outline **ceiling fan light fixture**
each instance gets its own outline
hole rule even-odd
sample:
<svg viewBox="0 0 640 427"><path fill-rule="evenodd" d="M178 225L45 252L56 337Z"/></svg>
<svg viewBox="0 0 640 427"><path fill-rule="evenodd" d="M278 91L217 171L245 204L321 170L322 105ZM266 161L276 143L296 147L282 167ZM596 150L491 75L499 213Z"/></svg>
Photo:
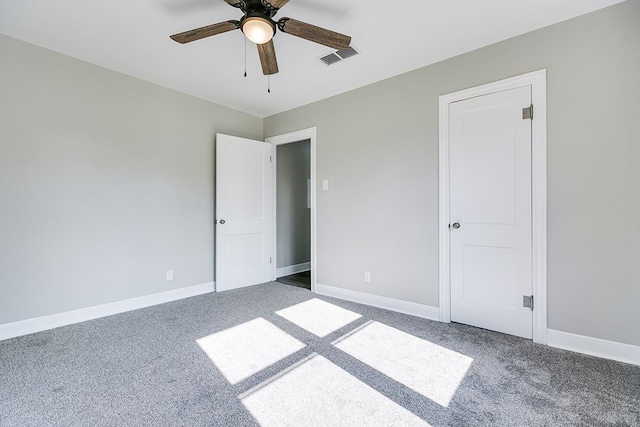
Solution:
<svg viewBox="0 0 640 427"><path fill-rule="evenodd" d="M263 44L269 42L273 37L275 33L275 25L269 20L262 17L248 17L242 21L242 31L249 40L256 44Z"/></svg>

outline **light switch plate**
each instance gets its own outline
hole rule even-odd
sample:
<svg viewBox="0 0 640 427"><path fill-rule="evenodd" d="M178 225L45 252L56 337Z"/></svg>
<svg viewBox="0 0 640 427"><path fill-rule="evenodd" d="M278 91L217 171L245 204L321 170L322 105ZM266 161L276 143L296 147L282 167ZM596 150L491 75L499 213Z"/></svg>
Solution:
<svg viewBox="0 0 640 427"><path fill-rule="evenodd" d="M324 190L324 191L328 190L329 186L329 181L327 180L323 180L322 183L322 190Z"/></svg>

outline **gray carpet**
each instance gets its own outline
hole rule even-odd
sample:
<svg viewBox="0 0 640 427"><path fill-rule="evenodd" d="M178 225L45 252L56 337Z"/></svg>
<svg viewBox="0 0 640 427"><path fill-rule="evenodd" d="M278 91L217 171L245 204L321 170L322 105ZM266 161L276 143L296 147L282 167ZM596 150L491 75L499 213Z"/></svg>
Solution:
<svg viewBox="0 0 640 427"><path fill-rule="evenodd" d="M196 297L0 342L0 426L259 426L240 400L240 396L315 352L421 419L434 426L520 426L585 425L640 426L640 367L619 363L537 345L528 340L457 324L443 324L344 301L318 296L299 288L272 283L233 291ZM331 345L335 339L372 320L470 357L474 360L447 407L440 405ZM196 343L198 339L260 317L304 343L307 347L232 386ZM322 338L312 334L279 316L274 312L312 298L318 298L363 315L352 323ZM375 418L365 418L359 426L374 425ZM349 396L345 396L346 407L325 409L349 411ZM271 409L276 412L283 410L276 405Z"/></svg>

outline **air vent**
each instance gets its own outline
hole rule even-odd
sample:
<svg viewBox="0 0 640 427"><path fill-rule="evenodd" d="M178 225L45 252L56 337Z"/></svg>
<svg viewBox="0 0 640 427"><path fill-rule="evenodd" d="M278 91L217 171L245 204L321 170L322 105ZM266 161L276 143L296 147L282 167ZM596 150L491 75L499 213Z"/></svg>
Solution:
<svg viewBox="0 0 640 427"><path fill-rule="evenodd" d="M320 59L323 63L327 65L331 65L338 62L342 60L337 54L333 53L327 55L320 58Z"/></svg>
<svg viewBox="0 0 640 427"><path fill-rule="evenodd" d="M360 53L350 46L347 49L333 52L325 55L318 59L326 65L331 65L351 57Z"/></svg>
<svg viewBox="0 0 640 427"><path fill-rule="evenodd" d="M335 53L343 59L345 59L349 58L358 54L358 53L353 47L349 46L348 48L344 50L338 51Z"/></svg>

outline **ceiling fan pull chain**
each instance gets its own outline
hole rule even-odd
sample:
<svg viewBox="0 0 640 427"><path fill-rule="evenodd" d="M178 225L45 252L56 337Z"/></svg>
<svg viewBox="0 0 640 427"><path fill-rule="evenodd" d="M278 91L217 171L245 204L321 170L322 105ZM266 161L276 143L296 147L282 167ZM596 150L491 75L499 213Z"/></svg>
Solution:
<svg viewBox="0 0 640 427"><path fill-rule="evenodd" d="M246 53L247 39L245 35L244 40L244 77L247 77L247 51Z"/></svg>
<svg viewBox="0 0 640 427"><path fill-rule="evenodd" d="M270 86L270 75L268 75L268 93L271 93Z"/></svg>

